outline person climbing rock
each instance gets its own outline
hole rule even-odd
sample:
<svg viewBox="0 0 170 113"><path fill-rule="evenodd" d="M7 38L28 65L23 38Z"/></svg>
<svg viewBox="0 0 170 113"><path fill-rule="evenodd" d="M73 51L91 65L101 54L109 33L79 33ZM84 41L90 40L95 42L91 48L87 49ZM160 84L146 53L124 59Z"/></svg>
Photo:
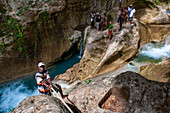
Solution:
<svg viewBox="0 0 170 113"><path fill-rule="evenodd" d="M119 16L118 23L120 23L119 26L120 24L119 31L123 29L122 28L123 21L125 17L125 11L123 9L122 7L121 12Z"/></svg>
<svg viewBox="0 0 170 113"><path fill-rule="evenodd" d="M102 26L101 31L106 28L107 19L106 14L105 12L104 15L102 19Z"/></svg>
<svg viewBox="0 0 170 113"><path fill-rule="evenodd" d="M101 15L100 17L99 11L96 16L96 26L97 30L99 30L101 19Z"/></svg>
<svg viewBox="0 0 170 113"><path fill-rule="evenodd" d="M38 85L39 94L44 95L50 95L50 90L52 87L51 79L50 78L49 74L47 70L45 70L45 64L42 62L41 61L38 65L38 67L39 71L36 73L35 78Z"/></svg>
<svg viewBox="0 0 170 113"><path fill-rule="evenodd" d="M108 31L109 35L109 39L107 40L111 40L111 36L114 26L110 20L109 25L110 23Z"/></svg>
<svg viewBox="0 0 170 113"><path fill-rule="evenodd" d="M129 16L130 25L132 23L134 15L136 11L134 7L133 5L132 10Z"/></svg>
<svg viewBox="0 0 170 113"><path fill-rule="evenodd" d="M91 28L94 28L94 24L95 14L94 12L92 13L91 14Z"/></svg>

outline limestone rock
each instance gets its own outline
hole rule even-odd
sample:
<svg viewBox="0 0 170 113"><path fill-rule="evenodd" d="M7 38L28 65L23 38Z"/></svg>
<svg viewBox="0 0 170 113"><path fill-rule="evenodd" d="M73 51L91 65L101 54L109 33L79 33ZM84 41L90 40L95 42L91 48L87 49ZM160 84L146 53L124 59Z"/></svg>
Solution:
<svg viewBox="0 0 170 113"><path fill-rule="evenodd" d="M170 93L169 88L170 90L170 84L169 82L165 83L157 82L148 80L140 75L136 73L132 72L126 72L117 76L114 81L114 87L118 86L122 86L122 88L127 89L127 94L129 91L129 95L128 104L123 112L124 113L147 113L164 112L169 112L169 104L170 96L169 98Z"/></svg>
<svg viewBox="0 0 170 113"><path fill-rule="evenodd" d="M170 23L169 17L167 12L165 11L167 10L162 7L157 7L159 8L158 12L157 10L152 10L146 9L145 11L147 12L146 15L143 16L139 19L142 21L148 24L161 24Z"/></svg>
<svg viewBox="0 0 170 113"><path fill-rule="evenodd" d="M55 77L55 79L59 79L68 80L72 82L77 79L83 80L100 74L114 70L125 63L126 61L127 60L135 56L138 51L139 32L138 23L137 25L136 20L133 25L128 25L126 24L122 30L123 31L117 32L118 28L118 24L115 24L115 29L113 33L113 37L110 41L106 41L108 37L108 30L102 31L103 32L98 32L94 29L90 29L92 30L88 33L87 39L84 44L86 44L83 56L80 62L81 63L76 64L70 69L66 71L66 73L60 75Z"/></svg>
<svg viewBox="0 0 170 113"><path fill-rule="evenodd" d="M24 76L24 74L36 71L38 62L43 61L48 66L58 59L62 58L66 58L71 55L77 50L78 45L74 44L74 46L70 48L70 43L68 38L73 34L75 29L82 25L87 26L90 20L89 11L93 9L95 11L101 8L101 0L96 1L96 0L90 1L92 0L82 0L84 1L76 0L43 0L1 0L0 3L0 12L4 14L0 18L0 40L5 36L5 42L10 38L8 43L6 43L5 48L5 52L1 53L3 57L1 57L0 69L0 73L1 77L0 82L2 82L17 78L18 77ZM13 24L9 24L13 26L15 28L9 29L6 23L10 23L8 22L13 22ZM18 31L22 31L21 39L18 38ZM15 25L20 26L20 30L16 29ZM13 43L14 36L16 37ZM18 41L23 40L22 43ZM12 45L11 50L9 47ZM12 18L15 19L11 21ZM71 51L70 53L67 51Z"/></svg>
<svg viewBox="0 0 170 113"><path fill-rule="evenodd" d="M75 86L79 88L75 89L70 93L69 94L68 98L71 101L68 101L67 99L66 101L71 104L72 103L83 113L112 113L112 111L106 110L103 109L98 106L100 105L98 105L100 101L109 90L112 86L111 79L112 81L112 78L102 77L97 77L90 80L92 81L88 84L87 84L84 82L82 82Z"/></svg>
<svg viewBox="0 0 170 113"><path fill-rule="evenodd" d="M170 80L170 69L169 71L170 67L170 59L166 59L168 60L164 60L163 62L156 64L151 64L147 66L143 66L139 69L141 69L139 73L146 78L150 80L152 80L162 82L169 82Z"/></svg>
<svg viewBox="0 0 170 113"><path fill-rule="evenodd" d="M80 31L74 31L72 36L68 38L68 39L70 43L70 47L68 48L71 48L75 43L75 46L77 42L78 43L82 37L82 32Z"/></svg>
<svg viewBox="0 0 170 113"><path fill-rule="evenodd" d="M123 73L122 73L114 78L110 77L105 77L108 75L106 74L101 75L103 76L98 76L91 79L91 82L87 84L84 82L77 84L71 93L69 93L68 99L69 99L68 103L73 104L82 112L85 113L113 113L112 109L107 109L109 108L102 109L102 105L110 99L110 103L107 103L108 107L117 97L117 104L116 103L112 105L113 109L116 105L121 105L116 107L118 107L123 108L121 112L124 113L145 113L166 112L164 113L169 112L169 102L170 96L169 98L170 93L169 88L170 90L170 84L169 82L165 83L157 82L149 80L143 77L139 74L132 72L128 71ZM127 103L125 105L121 104L121 102ZM114 97L115 98L110 98L110 97Z"/></svg>
<svg viewBox="0 0 170 113"><path fill-rule="evenodd" d="M42 95L38 95L36 96L32 96L27 98L20 102L17 108L13 111L10 113L34 113L32 112L37 113L48 113L46 112L50 113L48 112L53 113L69 113L69 112L65 106L57 99L53 97Z"/></svg>

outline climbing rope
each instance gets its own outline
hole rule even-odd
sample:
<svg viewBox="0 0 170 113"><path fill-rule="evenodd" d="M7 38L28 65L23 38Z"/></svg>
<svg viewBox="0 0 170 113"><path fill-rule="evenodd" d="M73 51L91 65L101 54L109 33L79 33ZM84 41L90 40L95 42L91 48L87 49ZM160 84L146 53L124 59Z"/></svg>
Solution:
<svg viewBox="0 0 170 113"><path fill-rule="evenodd" d="M61 100L62 102L70 112L70 113L74 113L71 109L64 101L60 93L61 92L56 92L52 87L51 89L53 92L53 96ZM53 84L53 86L57 88L57 86Z"/></svg>

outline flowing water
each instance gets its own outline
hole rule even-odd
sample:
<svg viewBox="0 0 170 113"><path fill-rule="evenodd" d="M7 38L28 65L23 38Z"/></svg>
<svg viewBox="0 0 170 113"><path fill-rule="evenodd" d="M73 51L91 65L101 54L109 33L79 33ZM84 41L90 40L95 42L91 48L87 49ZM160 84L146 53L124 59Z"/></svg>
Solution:
<svg viewBox="0 0 170 113"><path fill-rule="evenodd" d="M0 85L0 113L6 113L10 111L18 106L19 102L26 98L30 96L36 95L38 94L37 85L34 77L35 75L35 73L34 73L25 77L5 83ZM73 56L72 57L65 61L63 61L49 68L48 69L48 70L50 74L51 79L52 79L57 75L63 73L68 69L72 67L72 66L80 61L79 55L77 54Z"/></svg>
<svg viewBox="0 0 170 113"><path fill-rule="evenodd" d="M141 50L141 51L137 57L132 61L127 64L126 64L123 66L114 71L107 73L107 76L111 76L114 77L118 75L123 72L130 71L132 71L138 73L140 71L140 67L146 65L148 65L152 63L157 63L161 62L165 58L170 58L170 44L154 43L149 43L145 45L144 45Z"/></svg>
<svg viewBox="0 0 170 113"><path fill-rule="evenodd" d="M79 58L81 58L83 54L83 45L84 37L82 33L82 37L80 43L80 53Z"/></svg>
<svg viewBox="0 0 170 113"><path fill-rule="evenodd" d="M134 59L134 61L139 62L148 62L148 61L157 63L158 62L162 61L164 57L165 58L170 58L170 43L169 45L165 44L164 45L160 43L149 43L143 46L141 51L139 55Z"/></svg>

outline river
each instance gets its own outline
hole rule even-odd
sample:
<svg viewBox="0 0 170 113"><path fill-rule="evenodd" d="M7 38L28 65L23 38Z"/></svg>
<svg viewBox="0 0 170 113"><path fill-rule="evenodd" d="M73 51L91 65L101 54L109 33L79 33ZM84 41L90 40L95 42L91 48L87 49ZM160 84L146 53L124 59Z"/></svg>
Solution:
<svg viewBox="0 0 170 113"><path fill-rule="evenodd" d="M37 85L35 79L35 73L34 73L27 76L20 78L16 80L11 81L0 85L0 103L1 101L0 108L0 113L7 113L18 106L19 102L26 98L31 96L36 95L38 94ZM80 61L80 57L79 54L76 54L74 55L68 59L64 61L60 62L53 66L48 68L48 69L51 79L55 79L54 78L56 75L64 73L67 69L71 68L72 66Z"/></svg>

